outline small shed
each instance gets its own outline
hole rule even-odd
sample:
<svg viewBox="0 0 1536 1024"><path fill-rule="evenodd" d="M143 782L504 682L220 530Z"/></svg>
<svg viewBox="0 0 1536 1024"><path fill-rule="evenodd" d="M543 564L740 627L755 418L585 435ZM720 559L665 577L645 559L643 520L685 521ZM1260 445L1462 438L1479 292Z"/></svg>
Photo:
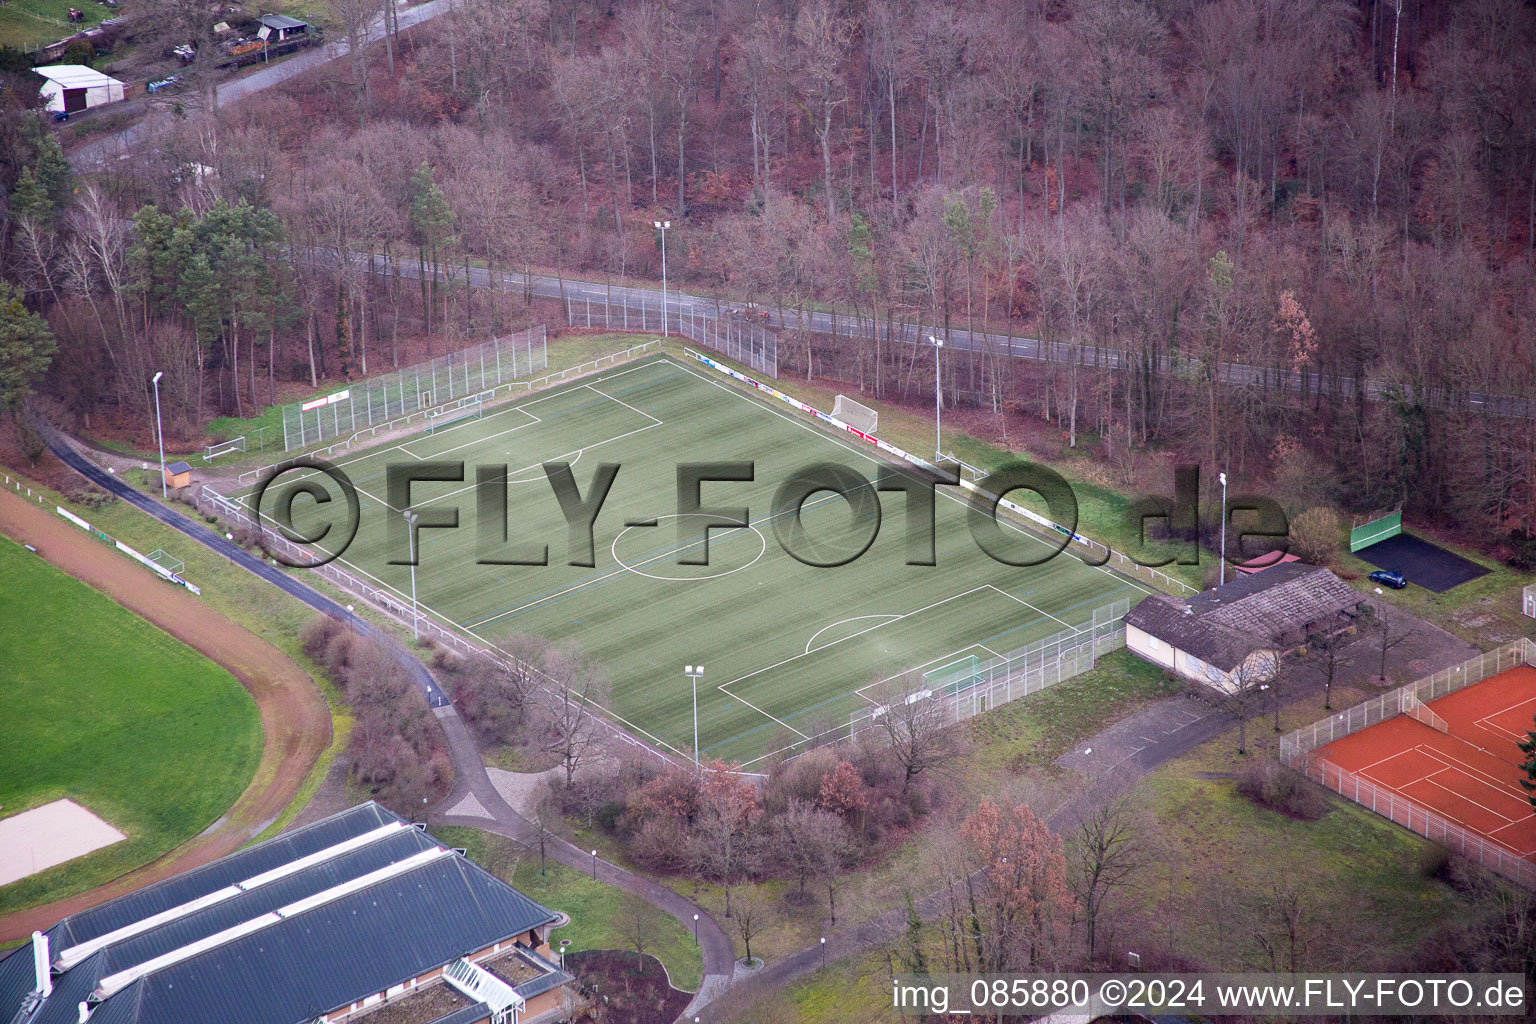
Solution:
<svg viewBox="0 0 1536 1024"><path fill-rule="evenodd" d="M270 44L279 42L308 33L309 26L306 22L284 15L272 14L263 16L259 19L263 28L256 34Z"/></svg>
<svg viewBox="0 0 1536 1024"><path fill-rule="evenodd" d="M46 109L55 112L71 113L124 100L124 83L83 65L52 65L32 69L47 80L39 91L47 98Z"/></svg>
<svg viewBox="0 0 1536 1024"><path fill-rule="evenodd" d="M187 462L179 461L165 465L165 484L172 488L182 488L190 485L192 468Z"/></svg>

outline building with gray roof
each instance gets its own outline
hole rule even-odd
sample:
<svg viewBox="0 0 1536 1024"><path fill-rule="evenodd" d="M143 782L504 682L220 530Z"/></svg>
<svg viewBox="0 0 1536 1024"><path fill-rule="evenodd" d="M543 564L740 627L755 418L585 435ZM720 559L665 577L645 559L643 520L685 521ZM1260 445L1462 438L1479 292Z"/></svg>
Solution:
<svg viewBox="0 0 1536 1024"><path fill-rule="evenodd" d="M0 1020L20 1024L306 1024L358 1020L377 1012L393 1021L425 1024L444 1015L411 1016L409 1003L418 994L448 986L457 994L449 1017L457 1024L526 1024L562 1015L567 975L549 961L548 935L558 916L411 824L373 803L366 803L72 916L0 959ZM480 965L515 956L520 985Z"/></svg>

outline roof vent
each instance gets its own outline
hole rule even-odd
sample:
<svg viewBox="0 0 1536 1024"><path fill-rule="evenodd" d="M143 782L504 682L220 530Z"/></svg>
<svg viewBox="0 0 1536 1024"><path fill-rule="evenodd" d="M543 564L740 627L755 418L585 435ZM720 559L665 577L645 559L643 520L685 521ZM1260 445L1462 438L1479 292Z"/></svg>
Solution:
<svg viewBox="0 0 1536 1024"><path fill-rule="evenodd" d="M49 953L49 937L39 931L33 931L32 936L35 982L35 990L43 1001L51 995L52 987Z"/></svg>

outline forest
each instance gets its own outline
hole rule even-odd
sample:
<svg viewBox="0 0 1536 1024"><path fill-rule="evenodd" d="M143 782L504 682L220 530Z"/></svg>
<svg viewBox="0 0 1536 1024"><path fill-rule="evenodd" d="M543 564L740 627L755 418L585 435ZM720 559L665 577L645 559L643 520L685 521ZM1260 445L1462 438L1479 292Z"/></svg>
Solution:
<svg viewBox="0 0 1536 1024"><path fill-rule="evenodd" d="M1122 367L1016 359L1000 348L945 352L945 404L973 411L974 429L1127 468L1154 456L1224 467L1300 509L1324 503L1355 511L1398 504L1522 565L1536 565L1536 423L1476 396L1536 399L1536 10L1519 0L975 0L937 5L901 0L460 0L442 15L355 47L354 55L219 110L197 81L168 101L172 125L103 168L76 172L15 74L7 74L0 137L6 311L0 396L13 411L34 388L81 427L147 438L152 369L165 369L168 429L184 443L201 442L212 417L257 415L265 405L535 322L564 323L558 304L463 285L471 265L645 285L661 281L660 217L667 220L671 286L780 311L782 372L895 402L932 403L933 363L919 346L797 329L807 310L834 308L932 333L968 328L1129 355ZM210 17L203 4L128 2L144 44ZM393 26L399 0L331 0L332 21L360 44L378 15ZM1276 384L1297 370L1382 383L1372 397ZM381 253L419 272L366 274L348 256ZM1214 369L1225 362L1263 368L1257 380L1233 384Z"/></svg>

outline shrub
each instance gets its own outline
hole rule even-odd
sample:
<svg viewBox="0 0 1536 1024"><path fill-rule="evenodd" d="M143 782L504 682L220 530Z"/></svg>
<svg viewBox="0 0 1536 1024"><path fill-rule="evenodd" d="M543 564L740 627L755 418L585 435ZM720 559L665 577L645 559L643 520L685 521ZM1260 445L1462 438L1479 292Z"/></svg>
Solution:
<svg viewBox="0 0 1536 1024"><path fill-rule="evenodd" d="M1302 820L1315 820L1327 813L1327 804L1319 791L1308 783L1303 776L1285 767L1275 760L1254 760L1245 765L1239 774L1237 782L1237 791L1260 805Z"/></svg>
<svg viewBox="0 0 1536 1024"><path fill-rule="evenodd" d="M1338 514L1329 508L1320 506L1303 511L1291 521L1290 528L1291 551L1304 561L1321 565L1329 564L1339 552L1342 523Z"/></svg>

